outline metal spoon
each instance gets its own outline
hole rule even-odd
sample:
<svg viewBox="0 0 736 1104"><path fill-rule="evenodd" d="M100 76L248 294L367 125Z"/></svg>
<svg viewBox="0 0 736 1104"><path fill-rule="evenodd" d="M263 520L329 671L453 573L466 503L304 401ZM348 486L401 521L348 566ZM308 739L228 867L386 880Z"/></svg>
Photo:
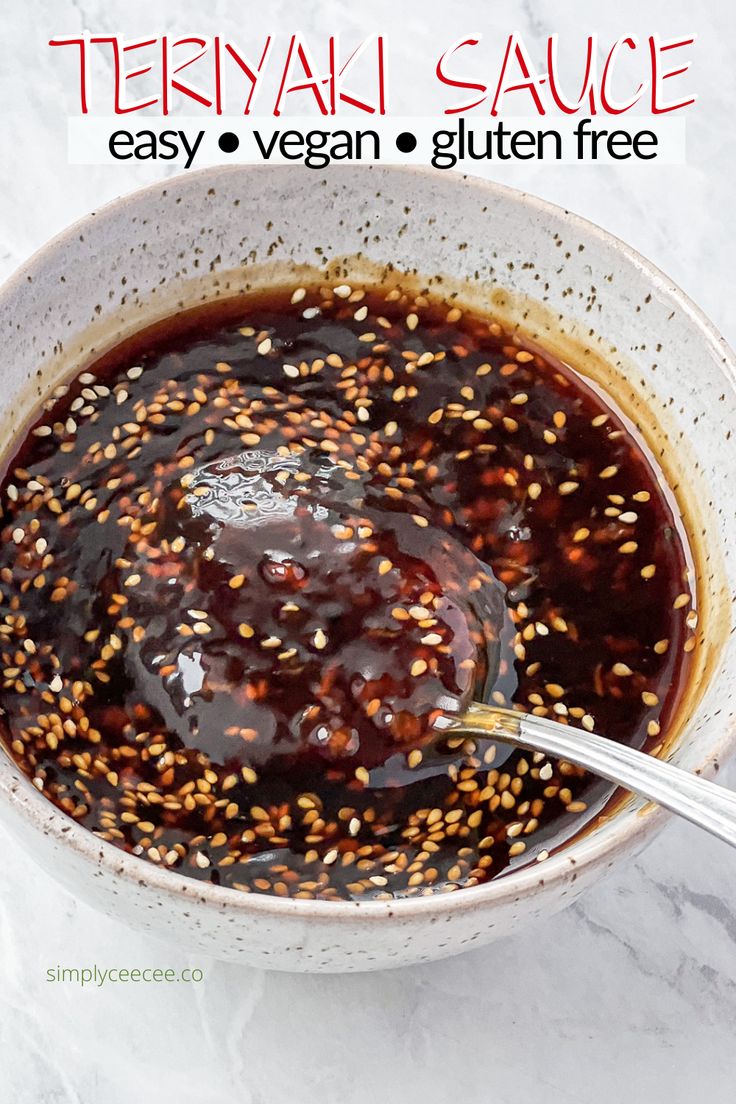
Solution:
<svg viewBox="0 0 736 1104"><path fill-rule="evenodd" d="M736 794L660 759L595 734L530 714L474 703L466 713L454 719L449 727L452 731L495 738L512 745L566 760L593 772L672 811L730 844L736 847Z"/></svg>

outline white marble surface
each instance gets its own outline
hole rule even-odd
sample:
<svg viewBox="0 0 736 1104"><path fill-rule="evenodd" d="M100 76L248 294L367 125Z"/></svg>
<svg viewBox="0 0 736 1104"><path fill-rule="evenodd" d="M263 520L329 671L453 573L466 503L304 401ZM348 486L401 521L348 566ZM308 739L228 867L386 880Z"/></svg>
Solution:
<svg viewBox="0 0 736 1104"><path fill-rule="evenodd" d="M698 1097L719 1104L733 1100L736 1005L736 860L726 847L673 822L639 860L619 866L576 907L514 938L439 964L373 975L338 977L286 976L199 960L206 976L201 985L109 985L98 989L46 983L46 968L56 965L187 966L177 947L154 943L91 911L26 864L8 837L0 836L0 1100L22 1104L118 1104L229 1099L255 1104L326 1101L360 1104L380 1098L412 1104L454 1099L465 1104L545 1100L545 1104L633 1101L676 1104ZM688 290L732 342L736 339L732 286L735 74L729 52L736 41L736 18L730 0L709 0L694 7L682 0L635 2L571 4L542 0L413 5L411 15L396 3L299 5L273 0L266 16L255 16L256 4L193 0L153 7L142 0L29 0L2 9L4 51L0 57L0 192L2 196L1 277L64 225L102 202L162 174L156 167L73 168L65 165L65 115L69 68L44 45L50 35L81 30L225 30L243 40L267 30L326 34L340 26L347 36L379 28L388 31L397 55L391 108L406 115L415 110L419 62L465 32L503 33L519 28L532 44L556 29L566 36L597 28L602 34L697 31L700 37L691 79L701 96L690 121L688 166L505 167L493 174L580 212L635 245ZM736 786L735 763L721 777Z"/></svg>

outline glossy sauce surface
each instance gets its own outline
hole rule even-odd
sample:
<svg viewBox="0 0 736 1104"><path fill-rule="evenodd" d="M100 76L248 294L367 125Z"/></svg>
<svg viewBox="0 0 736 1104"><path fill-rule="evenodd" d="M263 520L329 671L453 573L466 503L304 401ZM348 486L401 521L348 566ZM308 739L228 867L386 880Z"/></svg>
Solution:
<svg viewBox="0 0 736 1104"><path fill-rule="evenodd" d="M671 497L621 418L568 367L525 346L492 321L397 292L367 292L344 285L232 303L182 316L110 353L53 396L8 465L2 482L1 637L3 731L13 755L43 793L99 836L171 869L248 892L324 898L416 895L474 885L525 861L542 859L600 808L611 789L571 766L442 733L443 719L476 698L539 712L639 746L662 739L686 677L695 616L687 584L689 555Z"/></svg>

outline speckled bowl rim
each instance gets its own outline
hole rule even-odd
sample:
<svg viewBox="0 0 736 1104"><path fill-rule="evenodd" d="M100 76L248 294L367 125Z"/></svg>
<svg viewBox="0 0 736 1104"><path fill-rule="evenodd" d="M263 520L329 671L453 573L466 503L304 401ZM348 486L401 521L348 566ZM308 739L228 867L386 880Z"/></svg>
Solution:
<svg viewBox="0 0 736 1104"><path fill-rule="evenodd" d="M379 922L422 914L440 915L520 898L543 886L548 890L595 862L615 858L617 851L647 841L673 814L638 797L628 798L603 826L589 830L551 855L542 866L534 863L481 885L467 887L453 893L378 901L313 901L243 893L165 870L102 840L54 807L19 770L4 748L0 752L0 793L44 832L94 866L164 896L181 895L222 912L269 914L275 919L286 916L306 920L352 920L357 909L366 920ZM471 187L491 200L496 196L529 209L615 251L643 273L652 286L670 298L675 309L688 315L716 356L725 380L736 396L736 355L701 309L669 277L629 245L591 221L529 193L482 178L450 172L458 187ZM115 199L81 218L39 247L0 288L2 294L19 288L48 251L62 248L99 216L121 214L145 196L193 179L216 182L220 175L232 175L233 171L268 175L271 165L218 165L165 178ZM736 723L724 728L720 741L707 747L707 754L695 772L709 774L736 740ZM437 170L422 166L380 166L381 170L406 180L408 190L413 176L435 177ZM354 166L332 166L327 174L314 174L316 182L354 170ZM374 166L363 166L368 176Z"/></svg>

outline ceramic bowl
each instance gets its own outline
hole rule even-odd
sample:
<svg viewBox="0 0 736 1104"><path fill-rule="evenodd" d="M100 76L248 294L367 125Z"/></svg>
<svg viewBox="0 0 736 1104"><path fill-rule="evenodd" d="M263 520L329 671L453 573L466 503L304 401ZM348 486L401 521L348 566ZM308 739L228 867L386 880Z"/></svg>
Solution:
<svg viewBox="0 0 736 1104"><path fill-rule="evenodd" d="M667 749L672 761L691 771L713 773L735 737L736 635L731 635L732 598L736 587L736 513L732 505L736 401L734 357L702 314L670 281L628 246L567 211L508 188L435 171L360 166L319 173L285 167L226 167L192 173L143 189L87 217L42 248L0 291L3 373L0 413L4 445L21 429L30 410L60 379L131 332L191 305L265 285L319 278L377 282L397 279L447 295L514 325L606 387L648 441L678 495L697 554L698 649L693 685ZM359 971L439 958L493 940L570 903L616 861L628 860L666 819L662 811L633 798L621 802L604 822L581 835L545 862L460 892L393 902L315 902L249 895L186 879L105 844L54 808L0 751L0 816L33 858L76 896L138 929L216 957L278 969L302 971Z"/></svg>

